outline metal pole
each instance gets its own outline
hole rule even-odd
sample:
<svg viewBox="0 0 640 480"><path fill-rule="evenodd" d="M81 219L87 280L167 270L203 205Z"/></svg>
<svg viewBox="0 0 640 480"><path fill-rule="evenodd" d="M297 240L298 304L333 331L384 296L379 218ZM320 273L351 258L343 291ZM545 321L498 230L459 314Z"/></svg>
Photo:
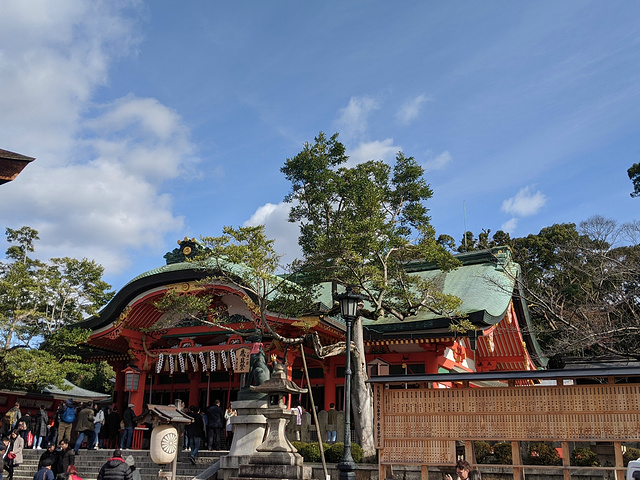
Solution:
<svg viewBox="0 0 640 480"><path fill-rule="evenodd" d="M344 429L344 454L341 462L337 466L340 471L339 476L339 480L355 480L355 465L351 451L351 424L350 420L351 400L351 358L350 354L351 350L351 334L353 318L350 316L345 317L346 325L346 355L345 378L345 406Z"/></svg>

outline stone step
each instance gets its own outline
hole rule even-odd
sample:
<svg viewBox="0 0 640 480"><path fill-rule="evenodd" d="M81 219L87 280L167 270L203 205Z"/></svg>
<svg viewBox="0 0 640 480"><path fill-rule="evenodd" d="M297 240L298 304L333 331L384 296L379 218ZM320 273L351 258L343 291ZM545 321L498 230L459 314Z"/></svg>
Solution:
<svg viewBox="0 0 640 480"><path fill-rule="evenodd" d="M214 463L218 461L221 456L226 455L228 451L216 451L200 450L198 454L195 465L189 461L189 452L180 452L178 458L176 480L191 480ZM81 450L75 458L75 462L79 476L86 480L95 479L101 467L113 455L113 450L102 449L104 450ZM162 467L151 461L149 450L123 450L122 454L125 459L130 455L134 457L137 470L139 470L143 480L156 480L158 472ZM37 470L38 461L44 450L34 450L30 449L23 451L24 462L14 471L14 480L32 480ZM162 469L165 470L170 469L169 464Z"/></svg>

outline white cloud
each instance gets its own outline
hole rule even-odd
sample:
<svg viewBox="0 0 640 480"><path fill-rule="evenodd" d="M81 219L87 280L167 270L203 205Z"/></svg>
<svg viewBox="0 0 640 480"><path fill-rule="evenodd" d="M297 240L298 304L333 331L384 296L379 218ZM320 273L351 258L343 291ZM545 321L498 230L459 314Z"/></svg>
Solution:
<svg viewBox="0 0 640 480"><path fill-rule="evenodd" d="M129 172L144 176L148 179L163 180L176 177L191 164L189 158L195 150L189 139L189 131L183 124L179 115L156 100L148 98L141 99L130 95L103 107L103 114L86 122L87 129L95 136L85 142L96 150L99 163L125 162Z"/></svg>
<svg viewBox="0 0 640 480"><path fill-rule="evenodd" d="M402 148L393 144L393 138L389 138L381 141L362 142L353 150L349 151L349 160L347 163L347 167L352 167L358 164L371 160L382 160L388 163L392 161L396 153L402 150Z"/></svg>
<svg viewBox="0 0 640 480"><path fill-rule="evenodd" d="M43 152L53 153L49 161L67 162L68 149L78 128L81 117L97 87L107 83L108 69L114 57L127 53L138 45L136 31L118 9L124 6L113 2L73 0L26 2L20 0L2 1L2 14L0 18L0 109L0 139L3 143L2 148L30 153L34 145L38 145L38 152L31 152L32 156L43 157Z"/></svg>
<svg viewBox="0 0 640 480"><path fill-rule="evenodd" d="M425 172L433 171L442 169L452 161L452 157L449 151L445 151L424 162L424 167Z"/></svg>
<svg viewBox="0 0 640 480"><path fill-rule="evenodd" d="M37 158L18 179L0 187L0 217L3 221L2 228L28 225L40 231L37 253L38 258L65 256L93 258L112 273L119 273L129 265L131 251L161 249L164 234L182 232L185 219L172 213L172 198L161 190L162 182L187 173L194 162L195 148L179 115L156 100L128 96L100 106L95 99L97 88L107 83L109 70L115 58L137 47L136 29L120 9L135 7L137 3L70 0L30 2L3 1L0 25L0 147Z"/></svg>
<svg viewBox="0 0 640 480"><path fill-rule="evenodd" d="M407 125L417 118L423 106L426 102L430 100L428 96L422 94L415 97L404 102L400 109L396 114L396 117L401 124Z"/></svg>
<svg viewBox="0 0 640 480"><path fill-rule="evenodd" d="M367 130L368 118L371 113L379 108L379 102L371 97L365 96L360 97L352 97L346 107L340 110L340 114L337 122L338 128L342 136L346 138L356 138L364 134Z"/></svg>
<svg viewBox="0 0 640 480"><path fill-rule="evenodd" d="M301 251L298 244L299 230L299 224L287 222L291 205L290 203L282 202L278 204L268 203L258 208L255 212L244 224L244 226L250 226L265 225L265 233L268 238L273 238L275 251L283 255L282 264L288 264L297 258L301 258Z"/></svg>
<svg viewBox="0 0 640 480"><path fill-rule="evenodd" d="M503 212L522 217L530 216L536 214L545 204L547 200L546 196L540 191L533 192L532 186L527 186L519 191L515 196L503 201L501 209Z"/></svg>
<svg viewBox="0 0 640 480"><path fill-rule="evenodd" d="M501 225L501 230L508 233L512 233L514 232L516 228L518 223L518 219L514 217L509 220Z"/></svg>

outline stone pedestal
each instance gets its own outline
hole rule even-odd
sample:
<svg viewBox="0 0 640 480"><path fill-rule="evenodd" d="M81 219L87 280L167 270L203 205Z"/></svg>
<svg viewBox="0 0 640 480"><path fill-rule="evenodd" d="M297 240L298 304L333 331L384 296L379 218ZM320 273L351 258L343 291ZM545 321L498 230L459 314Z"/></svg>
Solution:
<svg viewBox="0 0 640 480"><path fill-rule="evenodd" d="M228 455L220 458L220 469L218 477L227 480L238 475L239 466L248 463L251 456L256 453L258 447L262 444L267 426L267 420L264 414L267 407L267 398L256 400L239 400L232 403L232 408L236 410L238 414L230 419L234 427L233 441Z"/></svg>
<svg viewBox="0 0 640 480"><path fill-rule="evenodd" d="M266 408L263 415L267 418L268 428L267 435L263 443L257 448L257 452L251 456L248 462L240 464L238 476L231 480L256 480L260 479L279 480L302 480L311 478L312 468L303 466L303 459L286 437L285 432L286 425L295 417L295 413L278 406Z"/></svg>

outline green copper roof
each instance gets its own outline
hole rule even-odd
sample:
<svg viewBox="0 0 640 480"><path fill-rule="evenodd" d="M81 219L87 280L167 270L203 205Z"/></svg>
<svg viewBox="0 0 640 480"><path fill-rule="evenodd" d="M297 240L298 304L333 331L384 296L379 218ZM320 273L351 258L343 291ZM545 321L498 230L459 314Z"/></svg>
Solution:
<svg viewBox="0 0 640 480"><path fill-rule="evenodd" d="M408 266L408 270L422 278L435 284L438 290L446 294L454 295L462 300L462 304L459 310L462 314L468 315L478 312L484 312L482 321L491 325L502 319L510 303L514 290L515 282L520 272L520 266L512 261L509 249L498 249L486 250L457 255L456 258L462 262L462 266L447 272L443 272L431 264L422 264L416 263ZM404 320L414 322L437 319L441 316L423 309L414 318ZM392 323L398 320L386 317L379 322L383 323Z"/></svg>
<svg viewBox="0 0 640 480"><path fill-rule="evenodd" d="M407 270L434 284L440 292L456 296L463 301L459 310L461 314L468 316L471 321L479 326L490 326L501 320L509 307L520 271L519 265L512 261L511 254L507 247L455 255L463 265L448 272L441 271L433 264L422 262L414 262L406 266ZM441 315L422 309L416 315L401 321L391 315L376 320L366 319L362 321L368 329L381 332L422 330L423 329L446 328L449 323L449 319L443 319ZM332 305L330 284L323 284L319 300L328 305Z"/></svg>

